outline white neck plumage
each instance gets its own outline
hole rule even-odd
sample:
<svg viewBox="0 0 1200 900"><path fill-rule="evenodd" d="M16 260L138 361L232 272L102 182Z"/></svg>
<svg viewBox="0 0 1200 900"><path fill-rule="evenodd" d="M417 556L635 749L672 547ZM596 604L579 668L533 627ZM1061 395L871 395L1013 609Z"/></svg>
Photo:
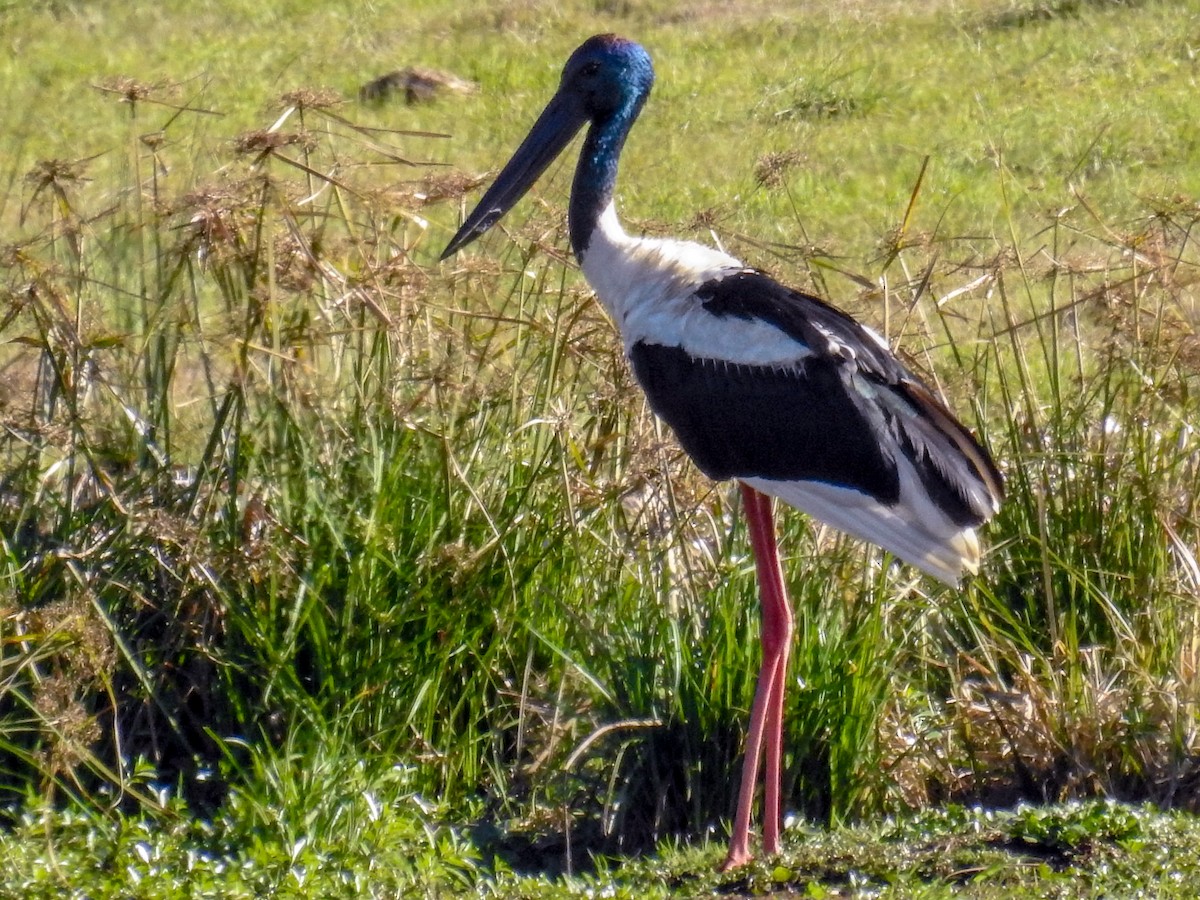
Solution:
<svg viewBox="0 0 1200 900"><path fill-rule="evenodd" d="M585 278L628 342L632 335L628 327L643 314L667 313L691 296L702 283L743 267L741 262L728 254L688 241L630 236L624 231L611 200L599 216L580 259Z"/></svg>

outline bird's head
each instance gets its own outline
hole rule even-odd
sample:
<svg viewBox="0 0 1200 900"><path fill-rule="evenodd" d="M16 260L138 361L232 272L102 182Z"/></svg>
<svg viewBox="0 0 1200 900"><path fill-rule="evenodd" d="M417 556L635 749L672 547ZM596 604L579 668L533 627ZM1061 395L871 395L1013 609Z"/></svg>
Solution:
<svg viewBox="0 0 1200 900"><path fill-rule="evenodd" d="M622 115L628 124L632 124L650 92L654 79L653 67L648 53L637 43L611 33L590 38L574 51L564 67L558 90L512 157L448 245L441 257L445 259L487 231L517 202L586 123L601 124Z"/></svg>
<svg viewBox="0 0 1200 900"><path fill-rule="evenodd" d="M557 96L569 102L577 103L586 120L599 121L624 110L638 110L649 94L654 80L653 66L649 55L639 44L613 34L603 34L590 38L574 51L564 67Z"/></svg>

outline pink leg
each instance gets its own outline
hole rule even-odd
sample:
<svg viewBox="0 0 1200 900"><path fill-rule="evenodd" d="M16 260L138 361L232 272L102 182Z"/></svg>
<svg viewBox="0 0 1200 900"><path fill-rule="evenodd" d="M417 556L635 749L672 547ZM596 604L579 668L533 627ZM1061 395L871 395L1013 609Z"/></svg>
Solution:
<svg viewBox="0 0 1200 900"><path fill-rule="evenodd" d="M728 854L720 869L728 870L750 861L749 827L760 757L765 752L764 828L763 833L764 852L771 855L779 852L783 704L787 663L793 631L793 619L785 588L775 540L770 498L742 483L742 492L756 564L762 604L761 640L763 657L751 713L736 814Z"/></svg>

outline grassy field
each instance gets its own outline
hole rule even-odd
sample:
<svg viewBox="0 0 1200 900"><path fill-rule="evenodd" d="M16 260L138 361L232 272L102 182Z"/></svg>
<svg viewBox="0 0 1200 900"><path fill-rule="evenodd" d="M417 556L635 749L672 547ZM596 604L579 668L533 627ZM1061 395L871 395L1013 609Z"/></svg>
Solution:
<svg viewBox="0 0 1200 900"><path fill-rule="evenodd" d="M0 859L0 896L99 896L566 895L1051 896L1196 896L1200 795L1200 370L1195 103L1200 5L1141 2L712 3L372 3L362 9L298 0L164 0L151 12L105 1L0 4L0 599ZM705 482L646 411L612 332L565 252L566 164L477 248L445 265L435 260L486 176L507 157L555 86L565 55L588 34L607 29L640 39L654 55L659 82L624 159L619 203L631 230L714 241L785 280L820 292L880 329L986 438L1010 485L980 578L952 592L791 514L781 528L798 624L785 760L790 826L784 858L716 877L757 663L754 571L731 487ZM436 66L479 85L423 103L357 101L364 82L404 65Z"/></svg>

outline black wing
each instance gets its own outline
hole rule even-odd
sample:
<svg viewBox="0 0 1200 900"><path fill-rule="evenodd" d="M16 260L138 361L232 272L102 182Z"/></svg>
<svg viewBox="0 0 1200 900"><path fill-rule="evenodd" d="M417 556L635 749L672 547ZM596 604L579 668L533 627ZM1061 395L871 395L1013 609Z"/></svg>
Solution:
<svg viewBox="0 0 1200 900"><path fill-rule="evenodd" d="M991 517L1002 495L1002 479L989 455L922 382L858 322L823 301L785 287L762 273L744 270L702 285L696 297L712 316L760 320L782 330L811 353L793 367L741 365L693 356L684 349L640 341L630 348L631 363L654 411L672 427L686 452L706 474L717 480L738 477L818 481L856 489L890 505L899 501L898 454L912 462L926 492L954 523L971 527Z"/></svg>
<svg viewBox="0 0 1200 900"><path fill-rule="evenodd" d="M671 426L682 445L704 473L717 480L738 477L761 477L779 480L816 480L853 487L888 502L898 499L899 488L895 461L886 453L872 430L870 413L846 388L840 368L826 360L808 361L802 369L750 366L694 357L682 348L639 342L630 349L634 372L656 414Z"/></svg>

